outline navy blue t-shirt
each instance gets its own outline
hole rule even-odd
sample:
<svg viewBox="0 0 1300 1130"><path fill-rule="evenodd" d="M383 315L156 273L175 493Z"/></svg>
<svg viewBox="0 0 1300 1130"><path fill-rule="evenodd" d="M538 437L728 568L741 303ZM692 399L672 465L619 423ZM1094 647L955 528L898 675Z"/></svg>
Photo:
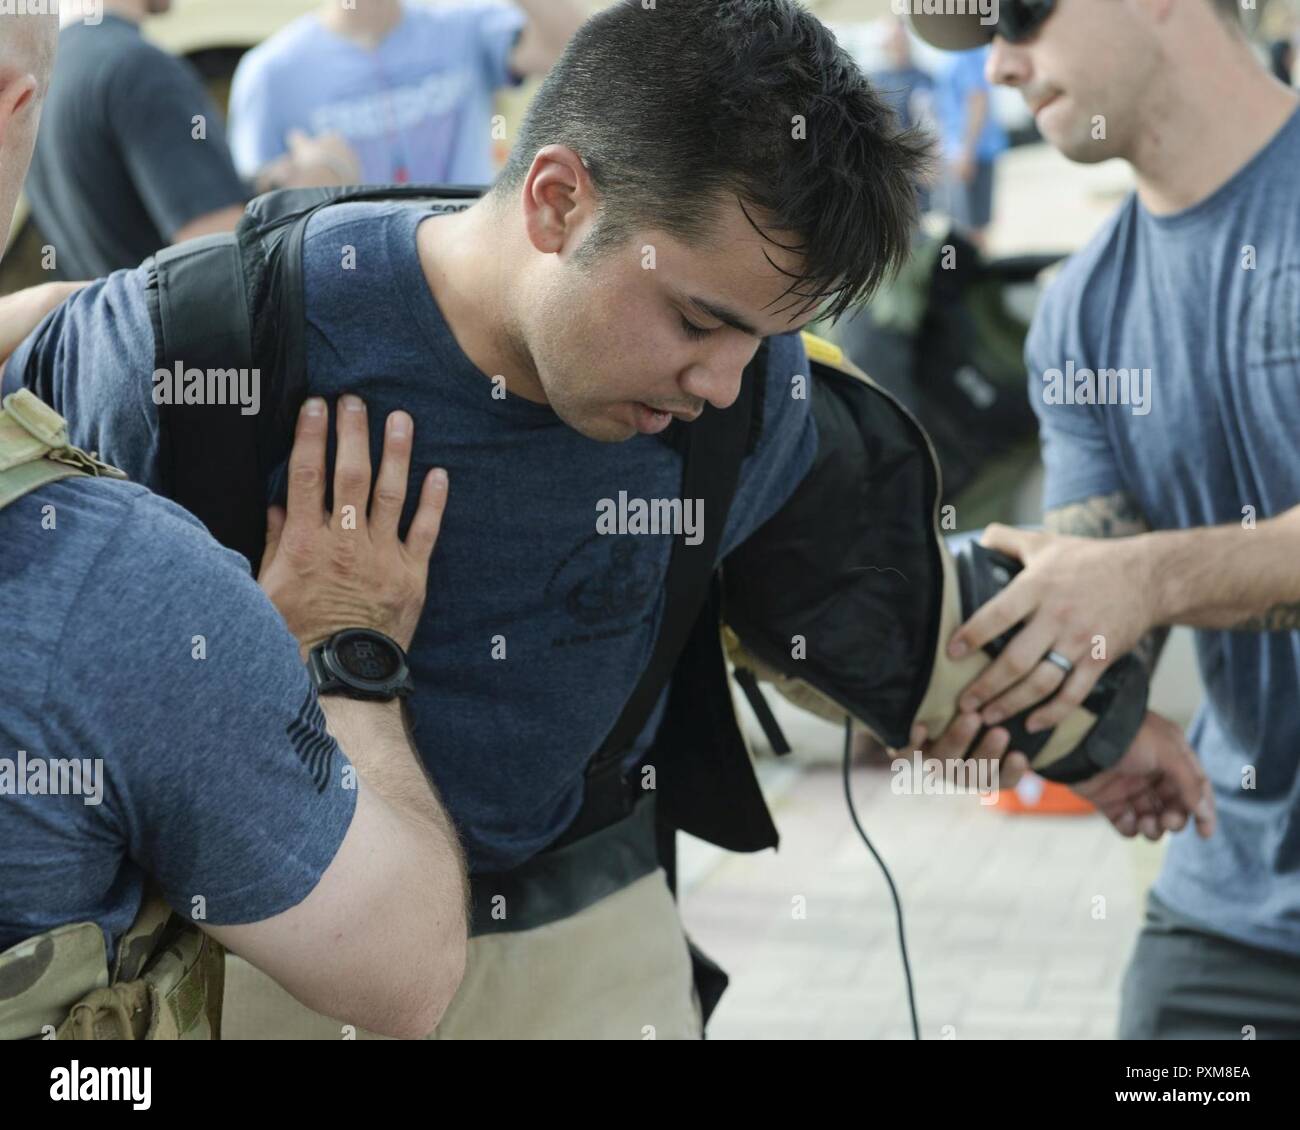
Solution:
<svg viewBox="0 0 1300 1130"><path fill-rule="evenodd" d="M55 268L61 278L82 281L134 266L173 241L179 231L200 217L245 203L250 193L235 169L220 114L193 65L148 41L134 22L107 11L98 25L75 21L60 33L56 65L45 101L26 188L36 226L55 253Z"/></svg>
<svg viewBox="0 0 1300 1130"><path fill-rule="evenodd" d="M401 204L345 204L314 218L305 243L309 391L329 398L355 392L368 402L377 465L386 415L400 408L412 413L416 426L408 519L423 475L434 465L448 468L453 489L432 564L426 608L411 650L415 742L463 836L472 870L514 867L554 840L581 807L584 766L614 724L648 661L661 617L671 534L598 534L596 505L605 498L673 499L681 494L681 457L657 437L639 436L618 445L591 441L564 424L550 408L514 396L494 399L491 382L462 352L428 288L416 251L416 231L428 214ZM33 365L54 376L56 406L76 424L75 437L146 484L157 485L157 415L150 394L154 350L140 272L119 272L63 305L13 357L11 371ZM762 442L746 462L721 547L724 557L780 508L810 468L817 442L808 399L792 396L792 376L807 373L809 364L798 336L772 338Z"/></svg>
<svg viewBox="0 0 1300 1130"><path fill-rule="evenodd" d="M88 921L101 925L111 961L116 941L138 913L146 876L153 878L178 914L215 925L258 922L297 905L311 892L336 853L352 820L356 795L345 757L329 734L294 641L277 612L249 575L245 559L218 546L191 515L137 485L106 480L75 479L48 485L0 510L0 672L0 951L61 924Z"/></svg>
<svg viewBox="0 0 1300 1130"><path fill-rule="evenodd" d="M1119 491L1130 494L1152 529L1180 529L1265 520L1300 504L1300 461L1295 440L1300 408L1300 111L1266 147L1211 197L1177 214L1155 217L1135 198L1068 264L1046 295L1027 342L1030 394L1042 424L1048 510ZM1245 943L1300 954L1300 632L1197 631L1196 649L1207 696L1188 734L1214 788L1219 823L1214 837L1202 841L1191 827L1173 837L1155 891L1171 908L1217 932ZM1128 371L1128 396L1118 375L1107 381L1105 403L1087 403L1088 376L1100 369ZM1098 583L1129 583L1119 576Z"/></svg>

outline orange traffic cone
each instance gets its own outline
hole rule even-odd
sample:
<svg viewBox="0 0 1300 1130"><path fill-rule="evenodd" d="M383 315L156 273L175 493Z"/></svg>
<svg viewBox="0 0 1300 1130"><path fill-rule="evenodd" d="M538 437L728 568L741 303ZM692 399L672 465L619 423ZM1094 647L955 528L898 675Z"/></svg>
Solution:
<svg viewBox="0 0 1300 1130"><path fill-rule="evenodd" d="M1097 811L1091 803L1064 785L1046 780L1031 772L1027 772L1013 789L1000 789L995 808L1011 814L1038 815L1084 815Z"/></svg>

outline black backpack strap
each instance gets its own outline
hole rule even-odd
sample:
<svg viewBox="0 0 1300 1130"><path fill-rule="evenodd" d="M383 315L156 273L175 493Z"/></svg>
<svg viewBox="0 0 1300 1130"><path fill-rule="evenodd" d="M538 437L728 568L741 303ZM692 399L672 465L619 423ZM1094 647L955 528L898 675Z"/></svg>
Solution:
<svg viewBox="0 0 1300 1130"><path fill-rule="evenodd" d="M240 404L159 404L160 475L164 494L201 519L219 542L248 556L256 564L265 542L264 482L259 458L257 417L244 415ZM218 234L167 248L155 255L145 293L155 339L155 368L173 373L177 370L254 370L250 330L250 308L239 245L234 234ZM269 388L268 374L258 374L264 394Z"/></svg>
<svg viewBox="0 0 1300 1130"><path fill-rule="evenodd" d="M306 312L304 250L308 227L315 215L324 208L350 203L389 202L426 203L431 211L462 210L471 206L485 191L478 187L425 185L280 190L258 198L250 204L240 232L246 244L255 243L265 260L268 299L251 334L257 354L268 357L275 374L275 394L261 438L263 480L291 448L298 410L307 395Z"/></svg>
<svg viewBox="0 0 1300 1130"><path fill-rule="evenodd" d="M258 416L244 416L239 405L159 404L160 477L163 493L201 519L219 542L247 556L256 573L264 547L267 476L290 449L298 409L306 394L305 306L302 253L308 223L317 211L332 204L391 200L428 201L432 210L467 208L482 192L481 188L446 186L400 186L363 188L284 190L259 197L250 204L236 233L208 236L160 251L151 261L146 295L155 341L155 370L257 370L262 400Z"/></svg>
<svg viewBox="0 0 1300 1130"><path fill-rule="evenodd" d="M405 185L351 189L324 189L286 190L263 197L250 206L249 218L264 241L277 229L283 229L278 238L267 241L271 293L273 292L277 345L275 366L280 383L275 406L279 414L274 422L273 432L264 442L264 450L284 455L291 444L298 409L307 394L306 315L304 249L308 225L321 208L347 203L400 201L427 204L432 212L468 209L485 191L475 187ZM275 464L272 458L266 470Z"/></svg>
<svg viewBox="0 0 1300 1130"><path fill-rule="evenodd" d="M623 760L647 723L668 683L708 598L723 535L753 431L752 416L766 382L768 350L765 342L747 369L737 402L723 412L708 406L699 420L689 425L674 424L684 455L682 499L703 499L703 536L699 544L691 547L681 535L674 540L665 581L664 609L659 632L650 660L618 720L587 767L583 809L552 848L559 847L592 833L631 811L633 798L624 779Z"/></svg>
<svg viewBox="0 0 1300 1130"><path fill-rule="evenodd" d="M279 360L285 395L281 399L282 408L295 419L298 407L306 399L307 384L305 274L303 256L307 228L311 218L310 214L296 221L288 231L274 261L272 272L273 285L278 297L280 351ZM289 436L293 431L293 418L279 420L279 426L287 429Z"/></svg>
<svg viewBox="0 0 1300 1130"><path fill-rule="evenodd" d="M754 671L746 668L737 668L734 673L735 681L743 692L774 754L783 756L791 753L792 749L759 685L759 681Z"/></svg>
<svg viewBox="0 0 1300 1130"><path fill-rule="evenodd" d="M433 211L467 208L487 191L486 187L471 186L424 185L341 187L319 187L276 190L255 198L248 206L246 214L249 223L264 234L310 215L325 206L362 202L390 202L429 203Z"/></svg>

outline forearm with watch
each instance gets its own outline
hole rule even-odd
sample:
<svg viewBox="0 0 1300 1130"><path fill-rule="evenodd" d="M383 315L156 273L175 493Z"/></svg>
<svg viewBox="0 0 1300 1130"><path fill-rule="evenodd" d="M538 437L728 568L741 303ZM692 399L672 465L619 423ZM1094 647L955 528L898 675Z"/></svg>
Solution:
<svg viewBox="0 0 1300 1130"><path fill-rule="evenodd" d="M451 830L437 802L437 792L425 773L408 728L403 700L414 690L404 650L393 639L370 629L359 628L342 631L308 651L307 665L329 727L366 784L405 815L451 835Z"/></svg>
<svg viewBox="0 0 1300 1130"><path fill-rule="evenodd" d="M325 460L328 414L325 402L313 397L302 407L289 464L287 508L272 508L268 518L268 539L259 580L295 636L332 732L368 787L408 817L454 846L457 839L413 746L403 718L402 701L414 688L404 648L413 636L424 602L428 564L437 537L448 491L445 473L429 474L404 544L398 536L413 438L412 420L404 413L394 413L386 423L383 455L372 501L368 427L364 404L356 397L344 396L339 401L334 483L335 515L324 511ZM351 510L356 522L342 519Z"/></svg>

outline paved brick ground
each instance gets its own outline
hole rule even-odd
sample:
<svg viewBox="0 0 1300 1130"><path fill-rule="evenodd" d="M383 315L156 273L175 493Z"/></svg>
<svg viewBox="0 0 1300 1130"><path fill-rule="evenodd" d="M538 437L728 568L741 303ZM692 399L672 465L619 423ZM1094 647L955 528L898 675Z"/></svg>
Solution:
<svg viewBox="0 0 1300 1130"><path fill-rule="evenodd" d="M980 1039L1114 1038L1119 983L1137 930L1142 892L1153 873L1158 848L1122 840L1101 817L1028 817L1007 815L970 796L909 796L892 794L888 769L855 768L851 782L861 821L892 873L901 895L923 1038ZM729 972L733 981L709 1028L711 1038L909 1038L910 1029L893 907L883 876L852 828L843 797L840 771L831 761L839 739L835 729L782 708L802 765L762 760L762 775L782 837L781 850L752 856L731 855L691 840L682 849L683 915L694 940Z"/></svg>

